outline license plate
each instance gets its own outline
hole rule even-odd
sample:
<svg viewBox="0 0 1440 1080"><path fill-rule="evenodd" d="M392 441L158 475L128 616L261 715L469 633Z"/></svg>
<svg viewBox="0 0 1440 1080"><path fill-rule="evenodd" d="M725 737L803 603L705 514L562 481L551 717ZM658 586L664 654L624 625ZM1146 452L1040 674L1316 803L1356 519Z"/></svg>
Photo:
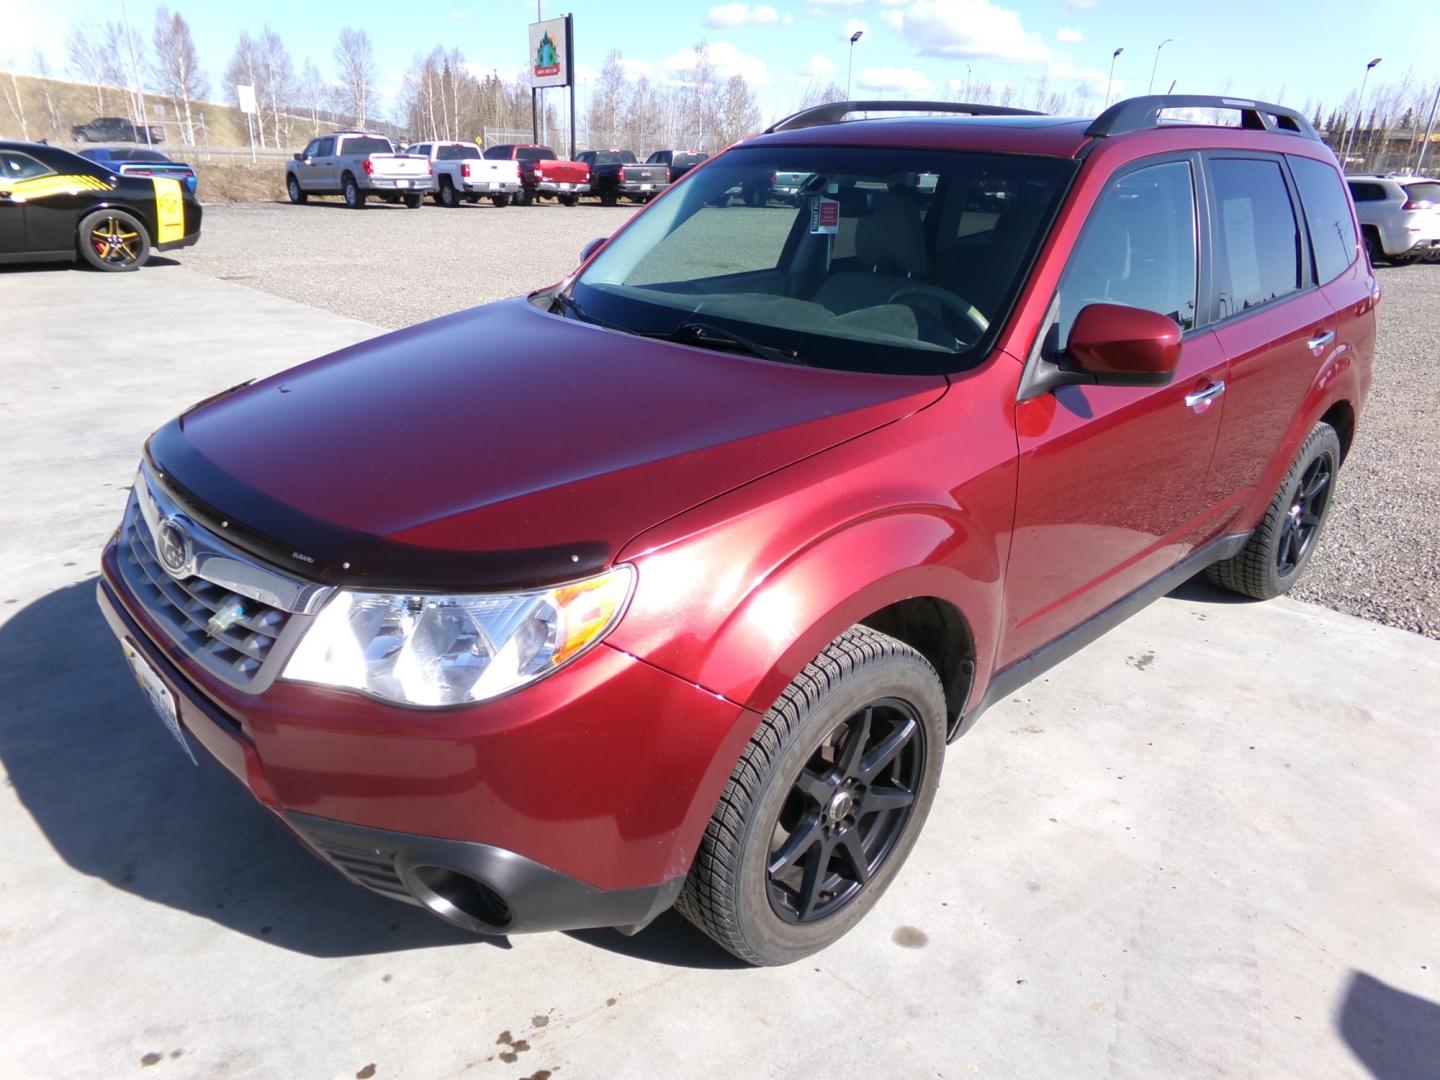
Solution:
<svg viewBox="0 0 1440 1080"><path fill-rule="evenodd" d="M497 183L491 182L486 184L486 188L491 191L496 190L500 185Z"/></svg>
<svg viewBox="0 0 1440 1080"><path fill-rule="evenodd" d="M194 754L180 727L177 708L174 696L145 658L127 641L123 648L137 682L167 729L174 737L193 764L197 764Z"/></svg>
<svg viewBox="0 0 1440 1080"><path fill-rule="evenodd" d="M558 185L558 186L561 191L569 191L573 189L573 185L569 183L562 183Z"/></svg>
<svg viewBox="0 0 1440 1080"><path fill-rule="evenodd" d="M407 180L397 180L395 185L399 188L405 188L409 187L410 182Z"/></svg>
<svg viewBox="0 0 1440 1080"><path fill-rule="evenodd" d="M640 190L644 191L648 191L652 189L652 185L647 183L640 185Z"/></svg>

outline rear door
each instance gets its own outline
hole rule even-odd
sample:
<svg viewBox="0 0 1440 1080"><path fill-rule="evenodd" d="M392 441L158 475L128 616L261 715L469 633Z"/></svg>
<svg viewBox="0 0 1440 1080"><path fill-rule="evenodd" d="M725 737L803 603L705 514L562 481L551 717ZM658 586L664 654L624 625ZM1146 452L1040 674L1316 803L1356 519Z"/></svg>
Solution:
<svg viewBox="0 0 1440 1080"><path fill-rule="evenodd" d="M1206 496L1206 481L1227 400L1225 357L1205 320L1201 237L1207 232L1198 155L1183 154L1144 159L1113 176L1095 202L1062 276L1055 318L1041 348L1052 355L1062 351L1077 314L1090 303L1124 304L1168 315L1184 329L1181 361L1170 384L1160 387L1066 386L1016 404L1016 420L1020 455L1015 527L1006 585L1006 626L996 663L1001 668L1041 648L1166 571L1217 532L1218 526Z"/></svg>
<svg viewBox="0 0 1440 1080"><path fill-rule="evenodd" d="M1295 434L1301 405L1320 368L1334 357L1337 348L1336 313L1315 280L1308 237L1302 225L1298 196L1281 155L1210 152L1205 158L1216 244L1217 337L1229 361L1224 420L1211 476L1212 498L1226 506L1238 530L1254 526L1253 504L1268 502L1304 433Z"/></svg>

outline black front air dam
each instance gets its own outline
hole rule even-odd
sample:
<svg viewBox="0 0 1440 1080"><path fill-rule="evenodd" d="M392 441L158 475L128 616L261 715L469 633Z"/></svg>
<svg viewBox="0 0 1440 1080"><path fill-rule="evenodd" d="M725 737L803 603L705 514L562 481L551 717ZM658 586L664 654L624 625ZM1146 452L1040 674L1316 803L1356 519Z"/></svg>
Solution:
<svg viewBox="0 0 1440 1080"><path fill-rule="evenodd" d="M443 919L472 932L491 935L603 927L636 933L675 902L684 881L684 875L655 886L621 890L600 890L511 851L482 843L436 838L359 826L289 811L284 818L306 842L350 880L388 897L425 907Z"/></svg>

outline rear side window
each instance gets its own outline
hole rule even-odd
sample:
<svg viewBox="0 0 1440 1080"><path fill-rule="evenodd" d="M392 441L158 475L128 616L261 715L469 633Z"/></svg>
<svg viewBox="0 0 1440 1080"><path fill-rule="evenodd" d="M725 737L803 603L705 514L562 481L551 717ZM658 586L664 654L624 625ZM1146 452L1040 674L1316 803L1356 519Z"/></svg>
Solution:
<svg viewBox="0 0 1440 1080"><path fill-rule="evenodd" d="M1281 167L1275 160L1213 159L1210 165L1216 224L1221 250L1217 263L1220 297L1220 317L1232 316L1300 289L1300 234Z"/></svg>
<svg viewBox="0 0 1440 1080"><path fill-rule="evenodd" d="M1196 204L1190 163L1176 160L1141 168L1112 182L1092 210L1067 267L1060 289L1059 341L1065 342L1079 312L1090 303L1109 303L1141 308L1169 316L1185 330L1195 327L1197 289Z"/></svg>
<svg viewBox="0 0 1440 1080"><path fill-rule="evenodd" d="M1354 262L1357 252L1357 240L1350 208L1341 179L1335 169L1321 161L1302 157L1290 157L1290 165L1300 194L1310 234L1319 282L1324 283L1334 279Z"/></svg>
<svg viewBox="0 0 1440 1080"><path fill-rule="evenodd" d="M1385 189L1380 184L1368 183L1350 182L1349 186L1355 202L1383 201L1386 197Z"/></svg>

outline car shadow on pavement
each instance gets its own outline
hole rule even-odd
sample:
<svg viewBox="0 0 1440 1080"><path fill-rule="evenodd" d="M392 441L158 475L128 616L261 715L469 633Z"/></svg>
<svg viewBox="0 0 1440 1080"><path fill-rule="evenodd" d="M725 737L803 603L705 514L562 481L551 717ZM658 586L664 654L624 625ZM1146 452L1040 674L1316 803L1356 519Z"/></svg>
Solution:
<svg viewBox="0 0 1440 1080"><path fill-rule="evenodd" d="M190 913L289 950L317 957L337 957L486 942L508 948L505 939L477 937L454 928L421 910L382 898L349 883L309 853L221 767L199 753L200 767L192 765L147 705L96 605L93 579L55 592L14 613L0 629L0 759L19 800L61 858L76 870L150 901Z"/></svg>
<svg viewBox="0 0 1440 1080"><path fill-rule="evenodd" d="M568 936L592 946L635 959L679 967L720 970L748 969L750 966L729 953L674 911L668 910L637 935L627 936L613 929L597 929L570 931Z"/></svg>
<svg viewBox="0 0 1440 1080"><path fill-rule="evenodd" d="M1376 1080L1418 1080L1440 1076L1440 1005L1396 989L1365 973L1356 971L1351 973L1351 979L1336 1017L1336 1025L1344 1041L1361 1063Z"/></svg>
<svg viewBox="0 0 1440 1080"><path fill-rule="evenodd" d="M1173 589L1166 595L1171 598L1196 602L1228 605L1235 604L1254 604L1262 602L1253 598L1229 591L1213 584L1202 572Z"/></svg>

